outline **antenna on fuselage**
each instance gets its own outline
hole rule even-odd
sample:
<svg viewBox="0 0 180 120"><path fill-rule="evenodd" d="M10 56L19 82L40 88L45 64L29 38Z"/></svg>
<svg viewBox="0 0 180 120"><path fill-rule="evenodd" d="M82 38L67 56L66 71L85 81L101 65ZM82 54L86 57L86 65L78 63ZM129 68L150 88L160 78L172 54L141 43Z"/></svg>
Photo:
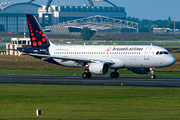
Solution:
<svg viewBox="0 0 180 120"><path fill-rule="evenodd" d="M150 42L151 46L153 46L152 43L151 44Z"/></svg>

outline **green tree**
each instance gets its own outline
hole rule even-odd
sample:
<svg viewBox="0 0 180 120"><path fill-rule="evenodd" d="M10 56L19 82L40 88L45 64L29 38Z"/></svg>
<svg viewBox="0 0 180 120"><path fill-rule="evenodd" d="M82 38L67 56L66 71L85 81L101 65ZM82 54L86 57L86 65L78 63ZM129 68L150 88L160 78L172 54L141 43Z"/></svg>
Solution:
<svg viewBox="0 0 180 120"><path fill-rule="evenodd" d="M175 29L180 29L180 22L175 22ZM173 21L170 25L170 28L173 29L174 29L174 23Z"/></svg>
<svg viewBox="0 0 180 120"><path fill-rule="evenodd" d="M80 32L80 37L84 39L82 40L88 40L94 35L94 31L90 30L88 27L84 27Z"/></svg>
<svg viewBox="0 0 180 120"><path fill-rule="evenodd" d="M160 22L158 25L158 28L163 28L162 24Z"/></svg>
<svg viewBox="0 0 180 120"><path fill-rule="evenodd" d="M0 30L1 32L5 31L4 25L2 24L0 24Z"/></svg>
<svg viewBox="0 0 180 120"><path fill-rule="evenodd" d="M150 27L153 28L158 28L158 25L154 24Z"/></svg>
<svg viewBox="0 0 180 120"><path fill-rule="evenodd" d="M150 32L148 27L143 27L139 29L139 32L148 32L146 33Z"/></svg>

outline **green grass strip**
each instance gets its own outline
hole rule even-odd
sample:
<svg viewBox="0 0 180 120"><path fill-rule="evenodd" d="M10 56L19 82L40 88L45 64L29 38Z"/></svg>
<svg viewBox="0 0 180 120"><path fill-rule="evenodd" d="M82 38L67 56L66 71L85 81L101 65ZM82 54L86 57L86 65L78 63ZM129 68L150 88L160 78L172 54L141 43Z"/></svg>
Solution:
<svg viewBox="0 0 180 120"><path fill-rule="evenodd" d="M39 120L43 119L52 120L91 120L92 117L95 120L110 120L133 119L143 119L147 120L156 119L160 120L169 119L180 119L180 93L180 88L141 87L119 86L97 86L65 85L45 85L35 84L31 85L27 84L0 84L0 120L23 120L34 119ZM42 112L42 117L37 117L35 112L37 108L41 108Z"/></svg>

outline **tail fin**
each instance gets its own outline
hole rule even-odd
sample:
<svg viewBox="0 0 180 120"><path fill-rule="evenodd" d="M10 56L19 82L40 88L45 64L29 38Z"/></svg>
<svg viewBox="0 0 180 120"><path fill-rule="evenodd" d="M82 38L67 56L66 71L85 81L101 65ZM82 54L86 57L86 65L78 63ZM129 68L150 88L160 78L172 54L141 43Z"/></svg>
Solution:
<svg viewBox="0 0 180 120"><path fill-rule="evenodd" d="M50 42L47 36L44 32L42 28L37 20L34 15L27 14L26 16L27 18L27 23L29 28L29 32L31 41L31 46L34 48L48 48L50 46Z"/></svg>

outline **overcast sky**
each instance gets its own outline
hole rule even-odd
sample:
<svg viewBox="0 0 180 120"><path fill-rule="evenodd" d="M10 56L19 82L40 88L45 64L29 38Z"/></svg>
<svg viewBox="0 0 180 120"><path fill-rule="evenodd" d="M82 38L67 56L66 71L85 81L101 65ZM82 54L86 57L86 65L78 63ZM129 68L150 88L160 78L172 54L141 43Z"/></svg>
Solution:
<svg viewBox="0 0 180 120"><path fill-rule="evenodd" d="M168 17L171 17L172 21L175 17L176 21L180 21L180 0L108 0L118 6L120 6L125 7L126 13L127 11L127 16L135 17L141 19L157 20L158 19L168 19ZM31 1L29 0L0 0L0 2L9 1L22 2L27 1ZM36 2L39 1L48 1L46 0L35 0ZM62 0L53 0L54 2L57 1L61 2ZM72 1L74 0L70 0L68 1ZM83 1L85 0L81 0L79 1ZM65 1L67 1L68 0L63 0Z"/></svg>

